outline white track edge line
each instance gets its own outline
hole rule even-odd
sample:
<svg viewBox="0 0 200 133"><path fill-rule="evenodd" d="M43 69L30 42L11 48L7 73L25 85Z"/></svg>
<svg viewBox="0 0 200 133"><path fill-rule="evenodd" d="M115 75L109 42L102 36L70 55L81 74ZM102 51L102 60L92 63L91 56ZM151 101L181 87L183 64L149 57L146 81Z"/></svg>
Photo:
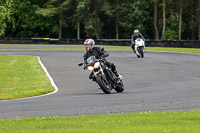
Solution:
<svg viewBox="0 0 200 133"><path fill-rule="evenodd" d="M41 61L39 56L35 56L37 57L40 64L43 69L48 77L52 86L53 86L55 90L53 92L45 94L34 96L27 97L15 99L1 100L0 101L0 102L7 101L21 100L33 98L37 98L50 95L54 94L58 92L58 88L55 83L53 79L50 75L46 68L43 64L42 61Z"/></svg>

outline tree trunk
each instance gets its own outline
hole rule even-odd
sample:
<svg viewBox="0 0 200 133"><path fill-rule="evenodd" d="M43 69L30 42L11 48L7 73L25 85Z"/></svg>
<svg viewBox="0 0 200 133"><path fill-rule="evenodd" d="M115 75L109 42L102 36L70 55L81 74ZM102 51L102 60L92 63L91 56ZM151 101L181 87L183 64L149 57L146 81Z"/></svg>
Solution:
<svg viewBox="0 0 200 133"><path fill-rule="evenodd" d="M59 23L59 33L58 38L61 39L62 37L62 22L63 18L62 14L63 16L62 11L61 9L59 12L59 21L58 19ZM62 0L59 0L58 2L58 6L60 6L62 2Z"/></svg>
<svg viewBox="0 0 200 133"><path fill-rule="evenodd" d="M96 8L96 0L94 0L94 11L95 9L94 14L94 27L96 38L97 39L99 39L99 35L98 24L98 14Z"/></svg>
<svg viewBox="0 0 200 133"><path fill-rule="evenodd" d="M198 13L199 11L198 15L199 15L198 19L199 23L198 24L199 30L199 34L198 38L200 41L200 0L199 1L199 8Z"/></svg>
<svg viewBox="0 0 200 133"><path fill-rule="evenodd" d="M179 40L181 40L181 36L182 26L182 0L180 0L180 5L179 18Z"/></svg>
<svg viewBox="0 0 200 133"><path fill-rule="evenodd" d="M117 14L116 19L116 29L115 27L116 31L116 39L119 39L119 14Z"/></svg>
<svg viewBox="0 0 200 133"><path fill-rule="evenodd" d="M98 24L97 11L95 11L94 16L94 25L95 31L96 39L99 39Z"/></svg>
<svg viewBox="0 0 200 133"><path fill-rule="evenodd" d="M155 40L158 40L159 39L159 35L157 25L157 0L154 0L154 26L155 36Z"/></svg>
<svg viewBox="0 0 200 133"><path fill-rule="evenodd" d="M191 40L194 40L195 39L194 34L194 13L193 9L194 5L194 0L191 0L190 3L191 17L190 27L191 29Z"/></svg>
<svg viewBox="0 0 200 133"><path fill-rule="evenodd" d="M165 4L165 0L163 0L163 24L162 37L163 38L165 31L166 27L165 18L166 15L165 10L166 5Z"/></svg>
<svg viewBox="0 0 200 133"><path fill-rule="evenodd" d="M80 39L80 21L78 19L77 26L77 39Z"/></svg>
<svg viewBox="0 0 200 133"><path fill-rule="evenodd" d="M62 13L60 13L59 16L59 39L63 38L62 37Z"/></svg>

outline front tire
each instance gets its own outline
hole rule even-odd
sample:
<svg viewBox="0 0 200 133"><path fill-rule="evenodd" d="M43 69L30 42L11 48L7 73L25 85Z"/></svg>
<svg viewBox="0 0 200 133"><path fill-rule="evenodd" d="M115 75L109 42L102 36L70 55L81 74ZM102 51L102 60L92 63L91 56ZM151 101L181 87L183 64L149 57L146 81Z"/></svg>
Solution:
<svg viewBox="0 0 200 133"><path fill-rule="evenodd" d="M143 47L139 49L141 50L139 51L142 58L144 58L144 48Z"/></svg>
<svg viewBox="0 0 200 133"><path fill-rule="evenodd" d="M108 84L106 80L105 82L105 79L101 76L100 76L96 78L96 80L98 84L102 90L105 94L110 94L112 89L111 88L109 82Z"/></svg>
<svg viewBox="0 0 200 133"><path fill-rule="evenodd" d="M124 91L124 86L122 81L119 83L118 83L115 89L115 91L119 93Z"/></svg>

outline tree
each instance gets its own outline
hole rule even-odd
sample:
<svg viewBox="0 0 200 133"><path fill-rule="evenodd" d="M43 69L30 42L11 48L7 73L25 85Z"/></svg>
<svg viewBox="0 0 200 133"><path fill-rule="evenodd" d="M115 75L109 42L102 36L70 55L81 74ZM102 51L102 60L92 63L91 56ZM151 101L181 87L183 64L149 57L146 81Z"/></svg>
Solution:
<svg viewBox="0 0 200 133"><path fill-rule="evenodd" d="M182 0L179 0L179 40L181 40L182 28Z"/></svg>
<svg viewBox="0 0 200 133"><path fill-rule="evenodd" d="M137 29L143 34L145 38L154 37L153 33L152 31L154 30L152 25L153 23L152 17L153 8L151 7L152 1L146 0L142 1L138 0L130 2L125 2L120 5L123 7L121 11L122 12L119 25L121 27L120 30L121 38L128 39L126 38L131 38L131 34L132 35L134 30Z"/></svg>
<svg viewBox="0 0 200 133"><path fill-rule="evenodd" d="M45 8L41 8L36 11L36 13L45 17L51 17L56 16L58 21L59 29L59 33L58 38L60 39L62 38L62 34L63 20L63 11L66 10L67 7L69 7L68 5L70 4L71 0L68 0L63 2L63 0L50 0L46 3L45 4Z"/></svg>
<svg viewBox="0 0 200 133"><path fill-rule="evenodd" d="M193 41L195 37L194 36L194 24L195 26L194 19L194 0L190 0L190 14L191 18L190 23L191 34L191 38Z"/></svg>
<svg viewBox="0 0 200 133"><path fill-rule="evenodd" d="M13 3L13 13L10 15L11 21L6 21L7 27L5 31L5 36L10 37L47 37L51 36L54 37L54 36L57 32L58 31L56 26L55 25L55 20L51 18L45 18L41 16L39 16L34 12L46 1L44 0L41 2L40 0L28 1L30 0L23 1L25 0L14 0Z"/></svg>
<svg viewBox="0 0 200 133"><path fill-rule="evenodd" d="M162 37L163 38L165 31L166 27L165 16L166 18L166 14L165 11L166 13L165 8L166 7L165 4L166 4L165 1L166 0L163 0L163 24Z"/></svg>
<svg viewBox="0 0 200 133"><path fill-rule="evenodd" d="M147 39L174 39L178 40L182 39L186 40L193 39L200 39L200 0L122 0L60 0L0 0L0 36L11 37L47 37L70 38L97 38L95 39L103 38L107 39L114 38L129 39L135 29L139 29Z"/></svg>
<svg viewBox="0 0 200 133"><path fill-rule="evenodd" d="M123 10L122 3L120 0L111 0L109 1L111 8L110 14L111 12L110 17L112 17L114 19L115 23L115 38L118 39L119 39L119 28L120 18L122 13L119 11ZM127 1L122 1L125 2Z"/></svg>
<svg viewBox="0 0 200 133"><path fill-rule="evenodd" d="M198 34L198 38L200 41L200 0L197 2L199 2L198 15L198 22L199 20L198 27L199 27Z"/></svg>
<svg viewBox="0 0 200 133"><path fill-rule="evenodd" d="M81 25L86 17L88 13L87 10L87 3L88 5L87 1L83 0L75 0L76 8L75 7L74 20L75 24L76 22L77 34L77 39L78 39L82 38L80 37L81 33Z"/></svg>
<svg viewBox="0 0 200 133"><path fill-rule="evenodd" d="M95 37L96 39L100 39L102 31L103 24L104 24L102 20L101 21L101 16L105 15L106 14L108 10L107 10L109 6L109 2L108 4L107 0L101 1L103 0L84 0L85 5L85 9L86 15L84 17L84 21L85 19L84 23L85 33L87 34L86 36L91 38Z"/></svg>
<svg viewBox="0 0 200 133"><path fill-rule="evenodd" d="M159 38L158 28L157 23L157 0L154 0L154 28L155 36L155 40L158 40Z"/></svg>
<svg viewBox="0 0 200 133"><path fill-rule="evenodd" d="M5 34L5 30L7 26L7 22L11 20L11 16L13 12L13 0L4 0L0 1L0 36L1 36Z"/></svg>
<svg viewBox="0 0 200 133"><path fill-rule="evenodd" d="M82 11L85 11L83 9L85 8L84 5L83 1L79 1L77 0L76 3L77 6L76 7L75 13L76 11L75 16L76 16L75 19L77 23L77 39L80 39L80 23L81 15L80 15Z"/></svg>

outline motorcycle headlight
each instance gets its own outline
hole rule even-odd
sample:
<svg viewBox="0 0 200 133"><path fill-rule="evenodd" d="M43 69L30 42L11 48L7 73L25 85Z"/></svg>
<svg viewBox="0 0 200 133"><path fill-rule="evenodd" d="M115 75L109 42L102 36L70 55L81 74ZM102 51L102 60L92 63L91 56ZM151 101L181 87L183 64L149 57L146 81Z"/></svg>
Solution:
<svg viewBox="0 0 200 133"><path fill-rule="evenodd" d="M95 70L97 68L99 68L100 64L100 62L96 62L94 65Z"/></svg>
<svg viewBox="0 0 200 133"><path fill-rule="evenodd" d="M92 66L88 66L88 68L87 69L91 71L95 68Z"/></svg>

